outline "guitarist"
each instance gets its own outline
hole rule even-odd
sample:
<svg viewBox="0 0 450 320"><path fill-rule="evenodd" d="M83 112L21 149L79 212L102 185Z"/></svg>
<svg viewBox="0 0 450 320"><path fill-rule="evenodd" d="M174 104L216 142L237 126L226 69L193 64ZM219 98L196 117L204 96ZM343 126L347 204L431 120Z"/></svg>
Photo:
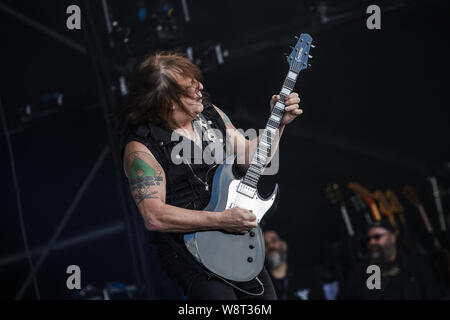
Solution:
<svg viewBox="0 0 450 320"><path fill-rule="evenodd" d="M151 241L156 245L159 257L168 276L178 282L188 299L243 299L247 298L276 299L275 289L265 268L258 277L248 282L240 283L226 283L203 268L188 254L183 243L183 233L187 233L208 230L220 230L236 234L245 234L257 226L256 216L250 211L238 208L229 209L223 212L207 212L202 210L208 203L211 193L211 183L217 163L207 164L202 157L200 163L185 158L181 164L176 164L172 152L177 143L171 140L174 135L189 143L193 149L201 148L202 153L207 147L202 134L204 128L210 127L220 134L206 135L206 139L213 143L220 143L224 148L231 144L233 153L245 152L245 163L239 166L241 170L246 170L250 160L257 147L258 138L249 141L237 131L225 113L208 101L201 82L202 75L198 67L185 57L175 53L157 53L147 58L140 64L128 97L118 114L124 170L129 181L131 193L141 214L146 228L151 231ZM281 121L279 136L281 136L285 126L302 113L299 104L300 100L297 93L292 93L285 99L286 111ZM270 102L271 108L279 100L280 96L273 96ZM257 295L263 286L264 290L263 294ZM277 140L274 145L276 150Z"/></svg>

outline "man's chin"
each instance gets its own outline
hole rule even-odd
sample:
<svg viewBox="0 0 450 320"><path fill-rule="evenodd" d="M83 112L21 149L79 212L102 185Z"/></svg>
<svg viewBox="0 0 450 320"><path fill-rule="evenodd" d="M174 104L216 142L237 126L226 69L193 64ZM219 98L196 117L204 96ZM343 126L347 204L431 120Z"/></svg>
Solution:
<svg viewBox="0 0 450 320"><path fill-rule="evenodd" d="M385 258L382 252L376 250L369 253L369 260L372 264L379 265L383 265L385 261Z"/></svg>

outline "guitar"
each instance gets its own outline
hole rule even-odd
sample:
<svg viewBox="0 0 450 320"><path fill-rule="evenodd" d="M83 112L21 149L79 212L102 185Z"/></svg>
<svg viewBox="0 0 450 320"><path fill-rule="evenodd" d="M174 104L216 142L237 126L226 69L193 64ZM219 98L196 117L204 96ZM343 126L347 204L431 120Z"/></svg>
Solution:
<svg viewBox="0 0 450 320"><path fill-rule="evenodd" d="M374 197L372 193L368 190L362 186L355 182L350 182L349 184L348 182L348 187L356 193L366 202L370 209L374 220L376 221L380 221L381 219L381 215L379 211Z"/></svg>
<svg viewBox="0 0 450 320"><path fill-rule="evenodd" d="M386 197L390 204L392 208L393 213L399 217L400 222L404 227L406 222L404 214L404 208L400 201L399 200L396 194L392 189L388 189L386 192Z"/></svg>
<svg viewBox="0 0 450 320"><path fill-rule="evenodd" d="M355 263L357 258L361 258L362 254L359 250L355 250L355 233L353 225L349 216L346 204L340 188L337 183L331 183L326 186L324 192L325 192L325 196L331 205L339 207L346 229L348 236L346 240L350 258L352 263Z"/></svg>
<svg viewBox="0 0 450 320"><path fill-rule="evenodd" d="M392 212L399 228L399 230L407 244L408 248L413 248L413 244L414 242L412 236L408 227L406 219L404 214L405 210L398 197L394 190L389 189L385 192L387 200L391 206Z"/></svg>
<svg viewBox="0 0 450 320"><path fill-rule="evenodd" d="M445 218L444 216L444 212L441 199L440 190L436 177L432 176L431 176L427 178L432 187L433 192L433 196L435 200L436 210L438 214L440 228L441 232L445 233L447 231L446 226Z"/></svg>
<svg viewBox="0 0 450 320"><path fill-rule="evenodd" d="M378 200L380 212L387 217L388 220L395 230L397 235L399 234L399 229L395 220L394 215L394 211L384 194L381 190L376 190L374 193L374 198Z"/></svg>
<svg viewBox="0 0 450 320"><path fill-rule="evenodd" d="M277 184L272 194L266 198L262 198L257 189L258 183L285 110L285 98L292 92L299 73L307 68L310 48L313 48L311 35L302 33L291 53L287 58L289 70L280 93L281 100L275 104L245 176L239 180L234 176L233 171L234 156L229 157L217 169L213 177L211 198L204 210L209 211L221 212L229 208L238 207L253 211L257 218L258 226L245 235L237 235L223 232L218 230L189 233L184 236L184 244L195 260L208 270L222 278L238 282L244 282L254 279L263 269L265 257L264 241L260 225L267 213L274 210L279 196L279 189Z"/></svg>
<svg viewBox="0 0 450 320"><path fill-rule="evenodd" d="M433 244L435 248L440 248L441 246L437 237L435 236L434 229L429 219L428 215L413 186L409 185L405 185L402 190L405 197L409 202L411 204L419 211L422 221L427 232L433 239Z"/></svg>
<svg viewBox="0 0 450 320"><path fill-rule="evenodd" d="M331 204L339 207L346 229L347 233L349 237L353 237L355 234L351 221L349 217L347 208L341 191L338 184L334 183L330 183L325 188L325 195L328 200Z"/></svg>
<svg viewBox="0 0 450 320"><path fill-rule="evenodd" d="M366 223L369 227L373 224L373 220L370 213L367 209L367 205L362 199L359 194L356 194L350 198L350 200L356 212L361 213L363 213Z"/></svg>
<svg viewBox="0 0 450 320"><path fill-rule="evenodd" d="M433 249L430 254L434 267L438 274L439 280L447 286L443 289L447 291L450 287L450 252L445 248L441 244L434 230L432 225L429 220L426 211L415 190L411 185L406 185L403 189L403 193L404 195L412 205L416 207L420 214L427 232L433 240ZM447 294L450 294L448 291Z"/></svg>

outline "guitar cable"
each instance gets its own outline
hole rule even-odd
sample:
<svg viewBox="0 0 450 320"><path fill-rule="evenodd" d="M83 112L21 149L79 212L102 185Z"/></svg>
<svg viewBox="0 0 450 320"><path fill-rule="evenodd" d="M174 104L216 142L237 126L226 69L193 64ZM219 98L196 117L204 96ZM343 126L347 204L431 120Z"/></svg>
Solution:
<svg viewBox="0 0 450 320"><path fill-rule="evenodd" d="M260 293L252 293L244 290L240 288L223 278L215 274L212 276L214 276L226 283L237 290L246 294L253 296L261 296L264 294L265 290L264 286L257 276L255 279L261 286L262 289Z"/></svg>
<svg viewBox="0 0 450 320"><path fill-rule="evenodd" d="M16 170L15 161L12 145L6 119L5 113L3 107L2 101L0 95L0 115L2 123L4 130L5 139L7 144L8 153L11 166L11 172L16 196L16 200L17 208L19 216L20 227L24 245L25 252L31 272L33 276L33 283L37 300L41 300L40 293L36 275L34 271L34 267L31 256L29 248L25 225L24 221L21 201L19 184Z"/></svg>
<svg viewBox="0 0 450 320"><path fill-rule="evenodd" d="M205 274L208 276L208 280L213 277L216 277L237 290L251 296L260 296L264 294L265 290L264 286L258 277L255 278L262 287L262 291L259 293L254 293L248 292L236 286L225 279L216 274L212 273L208 271L204 268L200 266L196 261L194 266L200 274ZM160 234L179 255L181 257L188 263L192 263L192 256L189 255L187 251L183 250L172 238L172 237L164 233Z"/></svg>

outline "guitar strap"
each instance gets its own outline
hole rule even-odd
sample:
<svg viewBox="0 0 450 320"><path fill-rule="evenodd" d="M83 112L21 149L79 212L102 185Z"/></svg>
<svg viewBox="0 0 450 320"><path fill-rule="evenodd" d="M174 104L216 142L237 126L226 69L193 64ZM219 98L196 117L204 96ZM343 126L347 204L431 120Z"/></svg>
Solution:
<svg viewBox="0 0 450 320"><path fill-rule="evenodd" d="M200 274L204 274L208 276L208 280L214 277L221 280L229 285L235 289L251 296L260 296L264 294L265 290L264 286L257 276L255 279L261 285L261 291L257 293L252 293L244 290L238 287L232 283L221 277L208 271L204 268L190 256L188 252L183 248L169 235L165 233L161 233L162 238L176 251L178 255L195 268ZM201 129L201 134L202 144L204 137L209 142L207 148L210 144L214 144L218 143L222 145L223 155L221 160L224 161L226 158L226 153L225 142L226 137L217 136L217 130L214 130L211 125L213 121L209 121L200 113L197 118L194 122L194 129L197 124ZM214 148L213 151L218 150ZM216 157L215 153L213 156Z"/></svg>
<svg viewBox="0 0 450 320"><path fill-rule="evenodd" d="M208 142L207 147L209 149L213 143L213 145L220 144L223 151L222 159L217 159L223 163L226 158L226 137L221 137L221 133L219 129L214 129L212 126L213 122L211 120L207 120L201 112L194 121L194 129L197 124L201 129L201 138L203 142L205 137ZM213 148L214 152L217 148ZM215 153L214 156L215 158Z"/></svg>

